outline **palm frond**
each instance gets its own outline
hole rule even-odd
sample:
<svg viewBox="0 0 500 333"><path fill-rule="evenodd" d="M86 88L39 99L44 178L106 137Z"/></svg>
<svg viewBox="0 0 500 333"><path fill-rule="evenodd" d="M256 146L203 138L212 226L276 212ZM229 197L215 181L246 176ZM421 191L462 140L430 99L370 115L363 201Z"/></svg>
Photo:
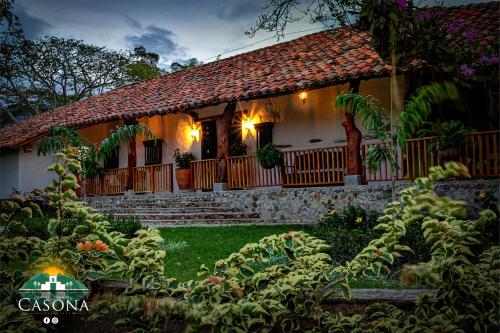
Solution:
<svg viewBox="0 0 500 333"><path fill-rule="evenodd" d="M366 154L366 162L369 170L373 171L379 168L381 164L385 161L391 164L391 151L389 146L383 145L376 145L372 147Z"/></svg>
<svg viewBox="0 0 500 333"><path fill-rule="evenodd" d="M110 134L107 138L102 141L99 147L97 155L98 155L99 159L103 159L112 155L115 150L122 144L126 143L130 139L135 139L136 136L141 136L146 138L153 139L156 141L156 137L149 127L143 124L134 124L130 125L126 125L119 127L117 126Z"/></svg>
<svg viewBox="0 0 500 333"><path fill-rule="evenodd" d="M354 92L350 91L346 92L343 92L336 97L336 107L341 108L345 108L354 116L360 112L371 112L378 111L379 108L376 104L376 100L371 96L364 96Z"/></svg>
<svg viewBox="0 0 500 333"><path fill-rule="evenodd" d="M44 137L40 142L37 149L37 155L44 155L53 154L58 152L65 148L70 146L77 147L81 145L83 140L79 135L77 129L71 126L61 125L52 127L48 136Z"/></svg>
<svg viewBox="0 0 500 333"><path fill-rule="evenodd" d="M400 115L400 124L398 136L398 143L402 146L404 145L406 140L412 137L430 113L433 105L449 100L456 101L459 97L458 91L455 85L446 82L444 83L433 83L425 86L418 89L416 95L409 99Z"/></svg>

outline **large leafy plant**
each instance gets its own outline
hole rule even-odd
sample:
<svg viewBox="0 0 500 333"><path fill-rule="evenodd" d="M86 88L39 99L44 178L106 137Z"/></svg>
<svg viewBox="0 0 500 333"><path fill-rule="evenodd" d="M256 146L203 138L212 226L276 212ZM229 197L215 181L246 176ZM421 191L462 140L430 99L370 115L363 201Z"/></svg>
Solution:
<svg viewBox="0 0 500 333"><path fill-rule="evenodd" d="M426 86L419 88L415 96L411 97L406 103L397 120L394 119L392 112L388 112L378 105L376 101L370 96L364 96L350 91L340 94L336 99L336 106L346 108L354 115L360 114L362 118L363 124L381 143L387 140L387 144L374 145L367 153L366 159L369 168L373 170L378 168L384 161L388 162L390 168L392 181L392 196L393 202L396 198L395 187L396 174L399 169L398 151L398 147L404 147L407 139L411 138L423 123L431 111L432 105L448 100L457 100L459 96L456 87L449 83L433 83Z"/></svg>

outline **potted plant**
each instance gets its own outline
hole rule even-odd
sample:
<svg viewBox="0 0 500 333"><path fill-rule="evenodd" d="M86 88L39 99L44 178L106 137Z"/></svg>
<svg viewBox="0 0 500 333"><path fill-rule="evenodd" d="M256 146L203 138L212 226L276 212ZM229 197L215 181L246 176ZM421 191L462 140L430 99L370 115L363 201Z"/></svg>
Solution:
<svg viewBox="0 0 500 333"><path fill-rule="evenodd" d="M179 149L176 149L174 155L174 160L177 167L175 171L176 178L178 186L180 190L187 190L191 188L192 177L191 170L191 161L194 161L195 159L194 155L190 152L180 153Z"/></svg>
<svg viewBox="0 0 500 333"><path fill-rule="evenodd" d="M270 143L256 150L255 155L256 158L259 162L262 167L266 169L270 169L277 166L281 166L283 163L283 153L273 145Z"/></svg>
<svg viewBox="0 0 500 333"><path fill-rule="evenodd" d="M422 131L423 134L429 136L433 136L434 140L430 144L428 149L437 151L439 158L442 163L450 161L458 161L463 148L466 143L464 124L456 120L451 120L440 123L436 123L432 124L431 129Z"/></svg>

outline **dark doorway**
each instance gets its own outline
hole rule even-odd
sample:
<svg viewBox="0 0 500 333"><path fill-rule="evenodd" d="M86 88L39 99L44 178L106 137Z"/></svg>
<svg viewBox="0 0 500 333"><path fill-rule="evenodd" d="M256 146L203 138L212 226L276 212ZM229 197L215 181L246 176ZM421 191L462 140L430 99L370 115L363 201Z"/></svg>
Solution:
<svg viewBox="0 0 500 333"><path fill-rule="evenodd" d="M216 158L217 154L217 139L216 124L216 120L210 121L202 122L202 151L202 159L212 159Z"/></svg>

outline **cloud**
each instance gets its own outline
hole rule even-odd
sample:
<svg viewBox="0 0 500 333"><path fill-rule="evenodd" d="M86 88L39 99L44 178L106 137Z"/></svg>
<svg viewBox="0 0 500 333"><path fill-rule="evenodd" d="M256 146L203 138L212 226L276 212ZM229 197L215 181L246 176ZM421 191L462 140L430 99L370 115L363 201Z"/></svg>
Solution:
<svg viewBox="0 0 500 333"><path fill-rule="evenodd" d="M29 39L34 39L43 36L47 30L51 28L51 24L50 24L42 19L28 14L23 6L17 3L14 9L14 14L17 15L21 24L25 37Z"/></svg>
<svg viewBox="0 0 500 333"><path fill-rule="evenodd" d="M242 0L235 3L230 1L230 4L223 3L218 6L215 13L217 17L223 20L234 21L244 20L251 19L255 20L258 16L261 11L262 4L258 1L252 0Z"/></svg>
<svg viewBox="0 0 500 333"><path fill-rule="evenodd" d="M176 36L172 31L152 25L144 28L141 35L127 35L125 38L131 49L138 46L144 46L146 50L154 52L160 55L162 62L166 63L171 60L186 57L186 48L180 46L172 39Z"/></svg>
<svg viewBox="0 0 500 333"><path fill-rule="evenodd" d="M142 30L143 28L142 26L137 20L130 16L126 14L123 15L127 24L131 27L137 30Z"/></svg>

